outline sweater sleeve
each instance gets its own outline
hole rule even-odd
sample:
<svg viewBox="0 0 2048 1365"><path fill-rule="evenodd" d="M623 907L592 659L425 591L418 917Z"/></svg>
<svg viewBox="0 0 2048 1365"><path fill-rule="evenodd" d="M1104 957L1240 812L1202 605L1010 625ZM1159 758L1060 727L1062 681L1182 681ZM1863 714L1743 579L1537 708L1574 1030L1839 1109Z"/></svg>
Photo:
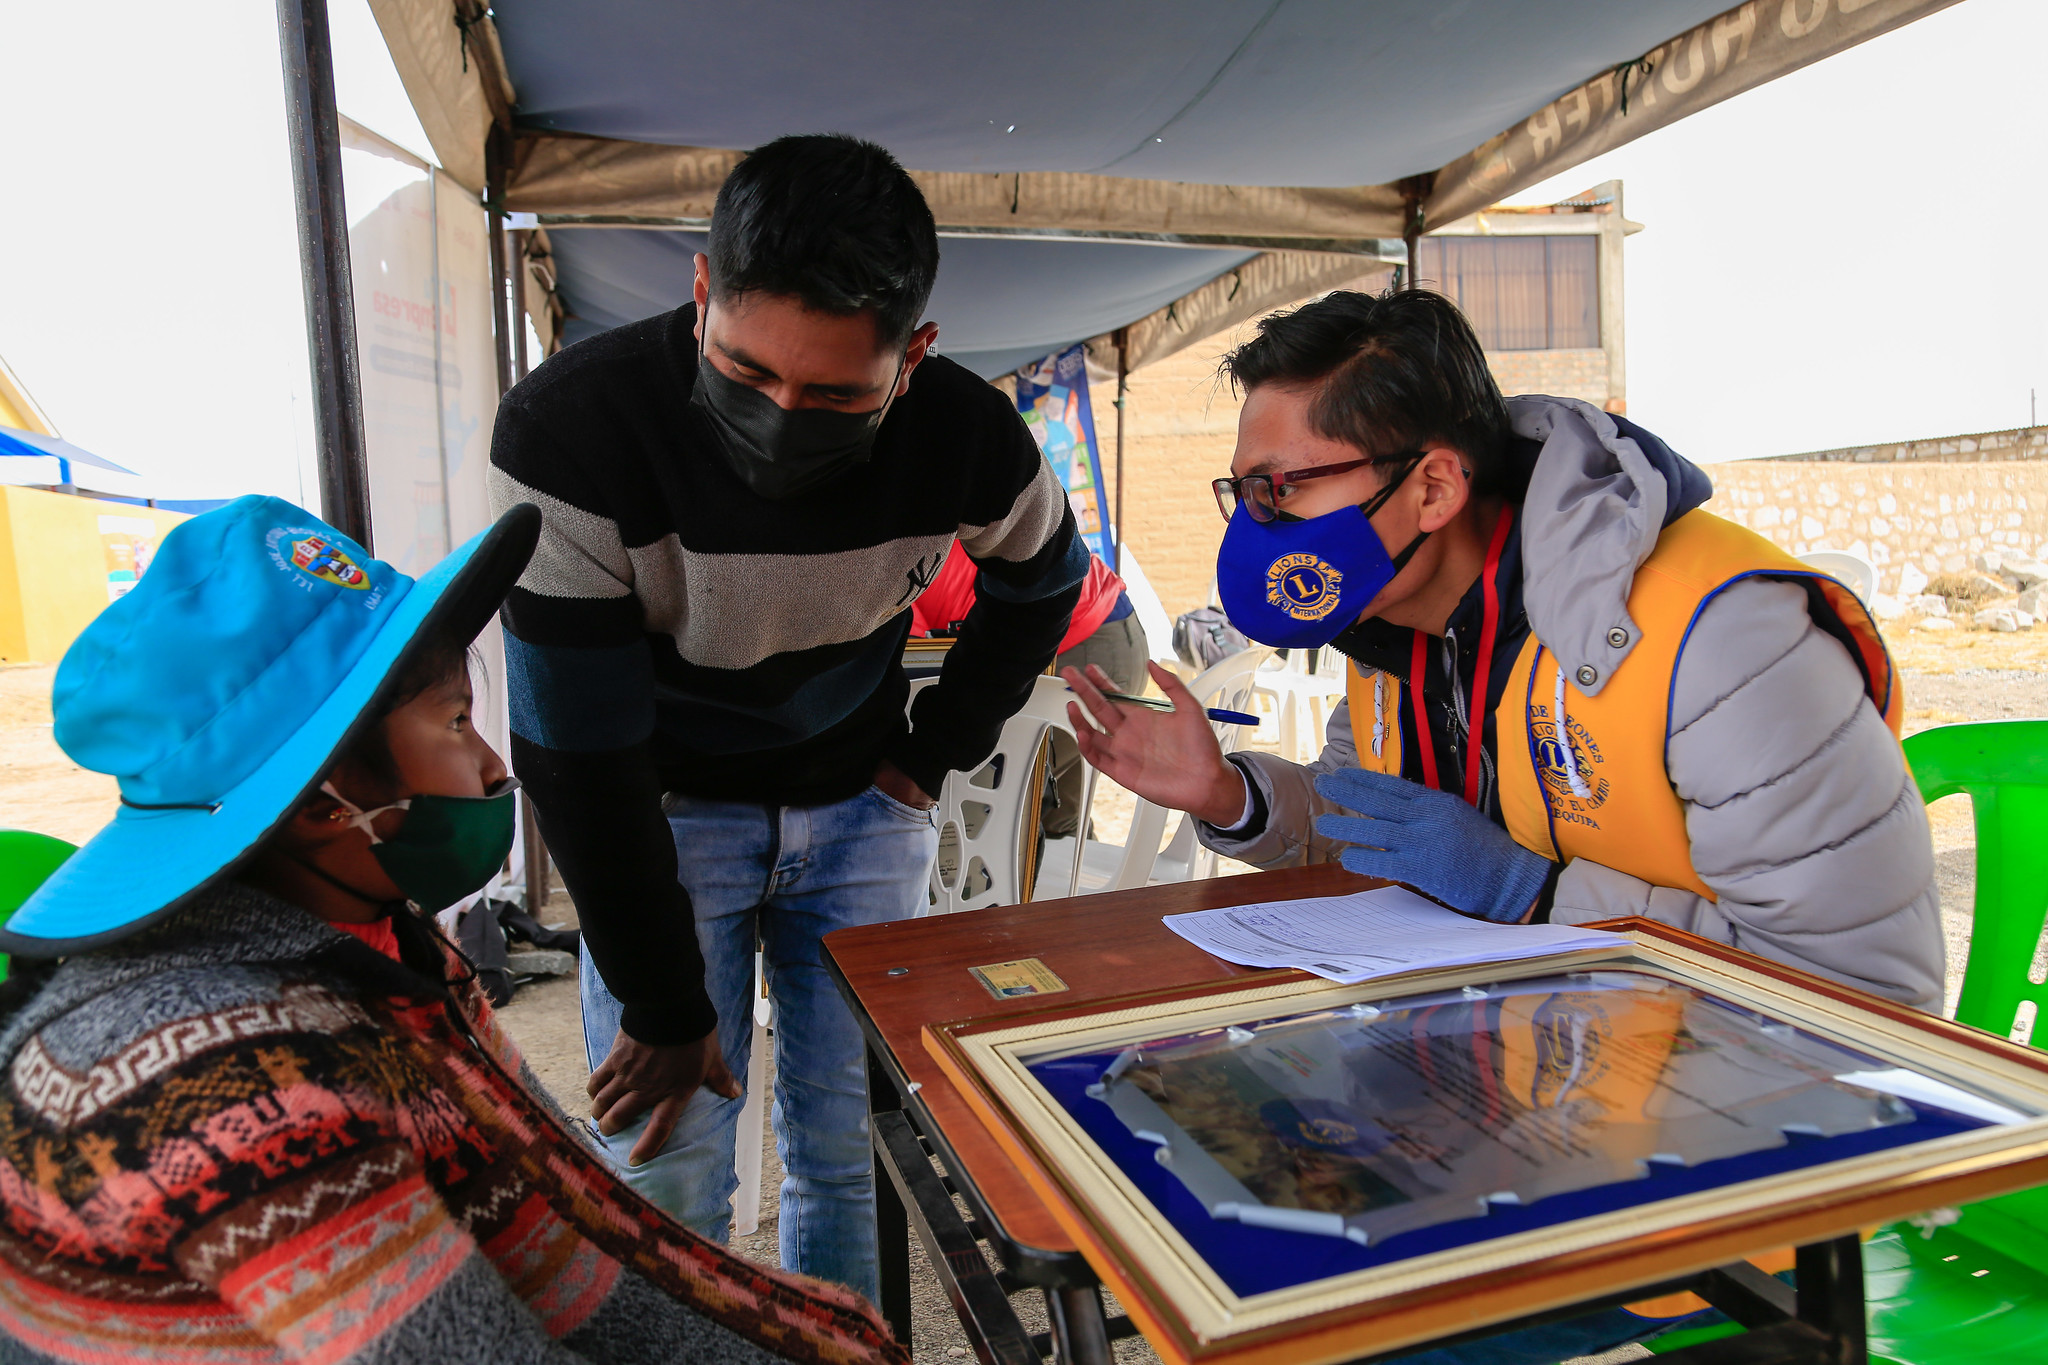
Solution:
<svg viewBox="0 0 2048 1365"><path fill-rule="evenodd" d="M985 522L962 523L956 534L976 566L975 599L955 645L948 651L939 683L918 695L911 712L911 729L898 737L887 756L927 793L936 795L947 771L972 769L995 748L1002 725L1028 701L1036 677L1052 662L1079 598L1090 560L1063 487L1014 411L1008 411L987 440L974 502L997 513Z"/></svg>
<svg viewBox="0 0 2048 1365"><path fill-rule="evenodd" d="M1197 820L1195 833L1203 845L1220 854L1268 870L1333 861L1341 846L1315 832L1316 816L1343 810L1314 789L1317 776L1359 767L1353 740L1347 701L1338 703L1326 725L1326 745L1311 764L1297 764L1275 755L1241 750L1227 757L1245 776L1253 796L1254 817L1245 827L1226 831Z"/></svg>
<svg viewBox="0 0 2048 1365"><path fill-rule="evenodd" d="M567 1365L685 1359L732 1365L769 1365L776 1355L628 1271L581 1239L512 1174L449 1096L391 1052L356 1037L277 1033L250 1052L268 1085L223 1086L220 1065L209 1059L188 1064L164 1085L155 1125L178 1136L158 1148L157 1174L175 1180L199 1169L212 1177L201 1189L173 1190L208 1211L172 1246L179 1275L208 1289L284 1362L326 1365L432 1361L460 1365ZM479 1236L441 1193L447 1183L488 1186L489 1197L471 1202L503 1226ZM213 1096L217 1107L193 1106L198 1096Z"/></svg>
<svg viewBox="0 0 2048 1365"><path fill-rule="evenodd" d="M505 1362L568 1365L586 1358L553 1339L500 1275L428 1183L413 1152L391 1132L376 1142L312 1174L271 1183L234 1202L186 1241L176 1255L181 1274L211 1289L287 1362L437 1360L459 1365Z"/></svg>
<svg viewBox="0 0 2048 1365"><path fill-rule="evenodd" d="M577 907L584 940L608 989L623 1004L622 1029L642 1044L676 1044L703 1037L715 1027L690 900L678 881L674 839L661 809L662 791L652 751L654 682L632 564L616 521L566 449L509 400L497 418L489 479L494 510L524 501L540 506L544 524L536 552L503 609L514 768L533 802L543 836Z"/></svg>
<svg viewBox="0 0 2048 1365"><path fill-rule="evenodd" d="M229 1017L247 1028L286 1021L225 1050L199 1048L150 1081L146 1100L130 1097L91 1116L67 1134L68 1147L100 1155L100 1185L77 1205L76 1216L91 1222L95 1203L120 1219L136 1254L160 1237L179 1276L212 1292L278 1360L294 1362L446 1361L456 1365L514 1362L555 1365L583 1360L552 1337L442 1198L437 1182L482 1171L493 1155L485 1139L452 1105L397 1104L394 1087L437 1094L403 1057L349 1017L350 1005L303 988L289 1002L185 1021L183 1035L213 1040ZM335 1027L308 1029L317 1018Z"/></svg>
<svg viewBox="0 0 2048 1365"><path fill-rule="evenodd" d="M1906 1003L1938 1009L1943 989L1943 951L1931 840L1924 804L1895 739L1865 693L1860 673L1844 646L1813 624L1800 584L1752 578L1725 590L1701 613L1675 679L1667 771L1685 807L1692 862L1715 898L1655 885L1584 859L1571 861L1559 877L1551 920L1568 924L1636 913Z"/></svg>

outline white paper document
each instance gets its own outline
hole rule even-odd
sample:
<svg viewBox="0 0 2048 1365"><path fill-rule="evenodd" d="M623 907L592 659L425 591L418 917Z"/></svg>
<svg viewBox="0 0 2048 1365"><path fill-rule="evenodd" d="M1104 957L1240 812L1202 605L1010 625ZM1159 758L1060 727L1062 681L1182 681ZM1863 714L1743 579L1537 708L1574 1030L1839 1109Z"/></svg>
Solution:
<svg viewBox="0 0 2048 1365"><path fill-rule="evenodd" d="M1612 947L1625 935L1556 925L1502 925L1463 916L1400 887L1385 887L1341 896L1235 906L1163 917L1168 929L1215 956L1246 966L1300 968L1344 985L1420 969L1518 960L1583 949Z"/></svg>

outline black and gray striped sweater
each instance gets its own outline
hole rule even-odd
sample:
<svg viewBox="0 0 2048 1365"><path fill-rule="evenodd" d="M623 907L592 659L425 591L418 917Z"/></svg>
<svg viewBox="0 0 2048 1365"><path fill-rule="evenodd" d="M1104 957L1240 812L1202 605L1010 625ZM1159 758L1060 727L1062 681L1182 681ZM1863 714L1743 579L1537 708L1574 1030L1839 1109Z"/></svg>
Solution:
<svg viewBox="0 0 2048 1365"><path fill-rule="evenodd" d="M660 804L664 792L792 806L833 802L863 790L885 757L933 793L947 771L980 763L1055 653L1088 563L1065 493L1005 396L941 355L926 357L881 426L871 458L849 475L795 498L770 502L751 493L718 456L706 417L689 405L697 357L688 307L591 338L554 356L506 396L496 420L490 477L494 509L531 501L545 514L540 546L504 611L515 768L535 802L544 835L576 903L596 965L625 1008L624 1029L642 1043L686 1042L714 1026L691 915ZM978 605L949 656L941 682L920 696L911 723L900 660L913 602L958 538L979 564Z"/></svg>

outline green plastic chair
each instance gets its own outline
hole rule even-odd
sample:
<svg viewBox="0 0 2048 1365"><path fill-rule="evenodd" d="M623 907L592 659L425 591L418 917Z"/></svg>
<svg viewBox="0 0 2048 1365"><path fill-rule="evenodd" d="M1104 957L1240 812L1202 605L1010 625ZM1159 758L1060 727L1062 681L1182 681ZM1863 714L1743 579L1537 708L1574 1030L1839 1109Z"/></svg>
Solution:
<svg viewBox="0 0 2048 1365"><path fill-rule="evenodd" d="M2048 1186L1964 1206L1958 1223L1926 1233L1914 1224L1889 1224L1864 1244L1870 1358L1875 1365L1984 1365L2048 1361ZM2031 1044L2048 1050L2048 986L2028 979L2048 911L2048 720L2030 719L1942 726L1906 738L1903 748L1923 796L1929 802L1961 792L1971 796L1976 837L1976 892L1970 948L1956 1019L2009 1038L2031 1003ZM1658 1355L1741 1329L1732 1323L1670 1333L1649 1344Z"/></svg>
<svg viewBox="0 0 2048 1365"><path fill-rule="evenodd" d="M0 829L0 923L4 923L76 849L75 845L51 836L23 830ZM6 980L8 964L7 956L0 953L0 981Z"/></svg>
<svg viewBox="0 0 2048 1365"><path fill-rule="evenodd" d="M1921 732L1904 740L1906 757L1927 802L1963 792L1971 798L1976 839L1975 903L1969 951L1956 1017L1959 1021L2010 1038L2029 1014L2031 1045L2048 1049L2047 987L2028 978L2048 913L2048 719L2030 719L1950 725ZM1903 1365L1987 1365L1991 1362L2048 1361L2048 1186L1964 1206L1958 1223L1926 1233L1906 1223L1885 1228L1865 1246L1871 1359Z"/></svg>
<svg viewBox="0 0 2048 1365"><path fill-rule="evenodd" d="M1970 952L1956 1016L1959 1021L2010 1037L2024 1005L2031 1003L2037 1011L2048 1001L2048 988L2027 979L2048 911L2048 718L1949 725L1920 732L1904 740L1905 755L1927 802L1964 792L1972 801L1977 848L1975 906ZM2035 1046L2048 1046L2048 1019L2037 1018L2032 1032Z"/></svg>

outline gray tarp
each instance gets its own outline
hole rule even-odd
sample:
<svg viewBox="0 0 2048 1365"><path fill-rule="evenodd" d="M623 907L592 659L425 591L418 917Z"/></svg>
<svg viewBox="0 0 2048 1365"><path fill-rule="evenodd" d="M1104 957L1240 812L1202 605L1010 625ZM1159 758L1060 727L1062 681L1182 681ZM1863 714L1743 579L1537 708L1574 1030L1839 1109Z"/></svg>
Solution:
<svg viewBox="0 0 2048 1365"><path fill-rule="evenodd" d="M944 241L939 277L927 314L940 323L939 351L990 379L1068 344L1163 309L1216 277L1248 266L1258 253L1224 249L1180 249L1097 242L1022 242L972 239ZM574 302L577 316L563 330L567 342L674 307L690 298L693 255L705 248L702 233L630 229L561 231L552 235L561 291Z"/></svg>
<svg viewBox="0 0 2048 1365"><path fill-rule="evenodd" d="M915 169L942 227L965 232L1161 235L1265 250L1351 248L1399 235L1408 221L1400 181L1420 174L1426 224L1444 224L1672 121L1951 4L1955 0L1754 0L1715 12L1726 0L1390 0L1367 6L1312 0L1128 0L1124 4L1046 3L1020 10L943 0L852 6L821 0L651 7L629 0L505 0L486 18L472 0L370 0L403 81L445 169L471 187L481 186L492 103L484 72L508 70L519 126L508 204L548 221L592 217L678 227L700 225L736 151L778 133L829 127L875 137ZM567 275L568 238L593 230L564 228L553 236ZM1355 259L1302 275L1372 269ZM473 17L457 31L458 1Z"/></svg>

